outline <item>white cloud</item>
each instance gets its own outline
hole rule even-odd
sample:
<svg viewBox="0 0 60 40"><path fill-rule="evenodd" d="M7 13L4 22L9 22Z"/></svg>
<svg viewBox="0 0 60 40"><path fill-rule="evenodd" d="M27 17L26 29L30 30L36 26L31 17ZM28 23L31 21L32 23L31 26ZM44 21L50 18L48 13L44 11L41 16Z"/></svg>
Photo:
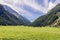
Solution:
<svg viewBox="0 0 60 40"><path fill-rule="evenodd" d="M41 11L44 13L46 13L52 8L59 3L60 3L60 0L56 0L54 3L50 2L47 1L49 0L44 0L44 7L40 5L35 1L37 0L0 0L0 4L4 4L9 6L18 12L24 13L22 14L25 15L32 17L30 16L33 16L31 13L26 10L24 10L16 5L22 6L20 5L27 5L33 8L34 10Z"/></svg>
<svg viewBox="0 0 60 40"><path fill-rule="evenodd" d="M24 4L29 6L32 7L34 9L39 11L42 11L43 13L46 13L46 8L38 4L37 3L35 0L26 0L24 2ZM46 1L46 0L45 0ZM45 2L46 3L46 2Z"/></svg>
<svg viewBox="0 0 60 40"><path fill-rule="evenodd" d="M12 0L8 1L6 0L5 2L12 5L28 5L29 6L36 10L41 11L45 13L46 13L46 8L45 8L40 5L39 6L35 0ZM46 4L45 7L48 6L48 2L46 0L45 3ZM17 7L18 6L16 6L16 7Z"/></svg>
<svg viewBox="0 0 60 40"><path fill-rule="evenodd" d="M56 3L56 5L60 3L60 0L56 0L54 3L55 5Z"/></svg>
<svg viewBox="0 0 60 40"><path fill-rule="evenodd" d="M60 0L56 0L54 3L50 2L49 3L48 11L55 7L56 5L60 3Z"/></svg>
<svg viewBox="0 0 60 40"><path fill-rule="evenodd" d="M54 4L51 2L50 1L48 9L51 10L54 6L55 8L55 4Z"/></svg>
<svg viewBox="0 0 60 40"><path fill-rule="evenodd" d="M0 4L3 4L5 2L2 0L0 0Z"/></svg>
<svg viewBox="0 0 60 40"><path fill-rule="evenodd" d="M7 0L1 0L1 2L2 4L2 1L5 3L3 4L6 4L17 7L16 5L27 5L31 7L36 10L41 11L44 13L48 12L47 11L46 8L48 5L48 0L45 0L44 3L45 5L46 3L45 7L42 6L38 4L37 3L35 0Z"/></svg>
<svg viewBox="0 0 60 40"><path fill-rule="evenodd" d="M0 3L4 4L2 3L6 4L17 7L16 5L27 5L31 7L36 10L41 11L44 13L46 13L49 9L53 8L56 4L60 3L60 0L56 0L53 4L52 2L48 3L48 0L44 0L44 3L45 7L41 6L42 5L37 4L36 0L0 0Z"/></svg>

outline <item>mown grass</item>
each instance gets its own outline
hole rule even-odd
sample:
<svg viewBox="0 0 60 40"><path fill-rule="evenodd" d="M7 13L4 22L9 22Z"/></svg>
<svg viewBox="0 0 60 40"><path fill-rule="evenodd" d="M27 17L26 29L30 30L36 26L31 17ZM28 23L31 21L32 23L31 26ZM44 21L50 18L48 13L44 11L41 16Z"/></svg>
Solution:
<svg viewBox="0 0 60 40"><path fill-rule="evenodd" d="M60 40L60 28L52 27L34 27L22 26L0 26L0 40Z"/></svg>

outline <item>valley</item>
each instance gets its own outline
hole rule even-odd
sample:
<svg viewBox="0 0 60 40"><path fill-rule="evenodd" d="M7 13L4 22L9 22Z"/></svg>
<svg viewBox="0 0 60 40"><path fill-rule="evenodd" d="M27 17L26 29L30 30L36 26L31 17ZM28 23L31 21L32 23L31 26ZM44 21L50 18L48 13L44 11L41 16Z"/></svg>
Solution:
<svg viewBox="0 0 60 40"><path fill-rule="evenodd" d="M0 40L60 40L60 0L0 0Z"/></svg>

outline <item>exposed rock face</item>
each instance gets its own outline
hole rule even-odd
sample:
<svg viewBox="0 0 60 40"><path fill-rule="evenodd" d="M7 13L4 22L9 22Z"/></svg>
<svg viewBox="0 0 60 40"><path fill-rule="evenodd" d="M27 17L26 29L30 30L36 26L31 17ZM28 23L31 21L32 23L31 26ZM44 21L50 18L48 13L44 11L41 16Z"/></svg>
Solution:
<svg viewBox="0 0 60 40"><path fill-rule="evenodd" d="M60 12L56 12L58 13L56 15L58 16L58 20L57 18L52 25L55 26L60 26Z"/></svg>
<svg viewBox="0 0 60 40"><path fill-rule="evenodd" d="M60 4L57 5L47 13L47 14L40 17L34 21L31 25L36 26L46 26L51 25L56 26L60 26Z"/></svg>

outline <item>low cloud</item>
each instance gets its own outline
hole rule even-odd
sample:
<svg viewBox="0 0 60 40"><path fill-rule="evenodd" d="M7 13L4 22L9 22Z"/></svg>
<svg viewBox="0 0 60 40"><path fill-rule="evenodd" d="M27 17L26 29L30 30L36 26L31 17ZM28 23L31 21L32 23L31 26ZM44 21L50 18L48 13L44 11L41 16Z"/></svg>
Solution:
<svg viewBox="0 0 60 40"><path fill-rule="evenodd" d="M32 13L28 11L21 8L22 7L24 6L22 5L26 5L30 7L34 10L42 12L45 14L55 6L59 3L60 3L60 0L56 0L54 3L50 2L54 0L48 1L50 0L43 0L43 5L45 6L42 6L41 2L39 5L38 2L35 0L0 0L0 4L8 5L9 6L13 9L15 10L22 15L29 17L30 17L31 20L31 16L33 20L34 16L33 18L34 15L32 14L33 12ZM38 14L38 13L37 12L37 14Z"/></svg>

